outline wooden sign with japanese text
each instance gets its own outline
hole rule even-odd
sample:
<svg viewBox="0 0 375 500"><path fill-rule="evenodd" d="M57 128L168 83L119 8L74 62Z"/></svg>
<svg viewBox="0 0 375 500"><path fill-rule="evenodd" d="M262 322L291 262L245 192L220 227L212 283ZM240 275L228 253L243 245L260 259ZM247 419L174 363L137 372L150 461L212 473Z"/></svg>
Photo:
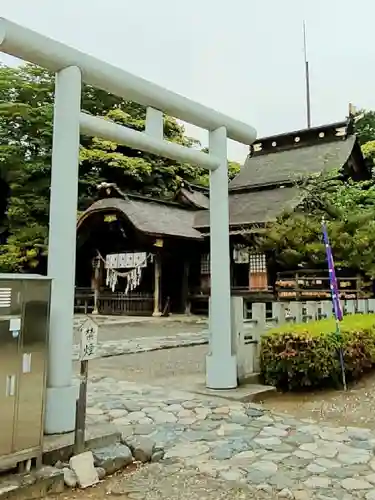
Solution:
<svg viewBox="0 0 375 500"><path fill-rule="evenodd" d="M88 317L81 326L80 329L81 338L80 341L80 361L86 361L92 359L96 357L96 353L98 340L98 325L95 321Z"/></svg>

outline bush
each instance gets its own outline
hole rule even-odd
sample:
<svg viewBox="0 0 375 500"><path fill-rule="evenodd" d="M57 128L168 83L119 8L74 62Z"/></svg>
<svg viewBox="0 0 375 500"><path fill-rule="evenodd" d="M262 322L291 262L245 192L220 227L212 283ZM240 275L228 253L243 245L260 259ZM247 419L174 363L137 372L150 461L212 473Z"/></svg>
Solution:
<svg viewBox="0 0 375 500"><path fill-rule="evenodd" d="M273 385L284 390L291 390L336 385L341 382L341 371L338 352L341 346L343 350L347 381L357 379L375 365L375 314L363 315L346 315L340 325L341 335L337 334L335 321L331 319L299 324L286 324L278 328L270 330L262 337L260 361L262 378L266 384Z"/></svg>

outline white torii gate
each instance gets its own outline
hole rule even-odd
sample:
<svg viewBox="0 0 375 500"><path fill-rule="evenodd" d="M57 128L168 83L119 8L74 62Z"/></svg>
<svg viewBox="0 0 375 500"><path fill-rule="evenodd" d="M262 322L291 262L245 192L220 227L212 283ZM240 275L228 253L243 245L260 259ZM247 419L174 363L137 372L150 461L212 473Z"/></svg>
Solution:
<svg viewBox="0 0 375 500"><path fill-rule="evenodd" d="M49 241L48 274L53 280L51 303L50 333L46 404L45 432L49 434L71 432L74 428L77 391L72 384L72 360L77 198L80 133L90 136L96 136L168 158L201 166L210 170L210 238L211 265L210 352L206 360L206 386L213 389L228 389L237 387L237 363L235 353L232 348L231 329L229 230L227 163L227 137L250 146L256 138L256 130L252 127L125 71L0 17L0 51L43 67L56 73L52 165ZM81 81L147 107L146 132L139 132L81 112ZM209 131L209 154L165 141L163 135L163 112Z"/></svg>

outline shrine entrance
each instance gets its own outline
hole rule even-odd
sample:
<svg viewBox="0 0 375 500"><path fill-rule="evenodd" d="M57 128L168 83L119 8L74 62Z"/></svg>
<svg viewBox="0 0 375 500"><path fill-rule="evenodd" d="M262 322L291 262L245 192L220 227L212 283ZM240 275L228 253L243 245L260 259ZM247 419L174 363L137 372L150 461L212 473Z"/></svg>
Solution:
<svg viewBox="0 0 375 500"><path fill-rule="evenodd" d="M148 199L138 195L122 193L115 185L105 185L102 189L99 185L99 199L81 215L77 225L76 286L75 312L82 312L82 303L88 304L87 311L95 314L152 315L158 316L170 313L180 314L188 311L188 281L190 267L198 262L203 240L199 232L192 228L194 213L188 212L174 203L169 204L163 201Z"/></svg>
<svg viewBox="0 0 375 500"><path fill-rule="evenodd" d="M186 302L186 298L184 295L183 285L184 275L184 262L178 254L177 255L172 252L165 252L162 258L161 279L162 311L180 314L185 313Z"/></svg>

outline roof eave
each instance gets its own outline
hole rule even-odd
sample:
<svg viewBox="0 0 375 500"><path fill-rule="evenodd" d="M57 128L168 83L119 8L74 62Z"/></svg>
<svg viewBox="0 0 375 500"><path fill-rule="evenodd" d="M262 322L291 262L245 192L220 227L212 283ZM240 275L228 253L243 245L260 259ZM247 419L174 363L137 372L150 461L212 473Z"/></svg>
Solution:
<svg viewBox="0 0 375 500"><path fill-rule="evenodd" d="M77 233L85 221L90 217L95 214L112 212L116 213L120 213L136 231L143 234L151 237L160 238L173 238L187 240L194 240L198 241L202 239L202 238L198 231L193 227L191 228L195 231L197 231L197 235L193 235L189 236L176 234L162 233L145 231L136 226L127 215L116 207L101 207L95 208L94 206L96 202L90 207L78 218L76 227Z"/></svg>

